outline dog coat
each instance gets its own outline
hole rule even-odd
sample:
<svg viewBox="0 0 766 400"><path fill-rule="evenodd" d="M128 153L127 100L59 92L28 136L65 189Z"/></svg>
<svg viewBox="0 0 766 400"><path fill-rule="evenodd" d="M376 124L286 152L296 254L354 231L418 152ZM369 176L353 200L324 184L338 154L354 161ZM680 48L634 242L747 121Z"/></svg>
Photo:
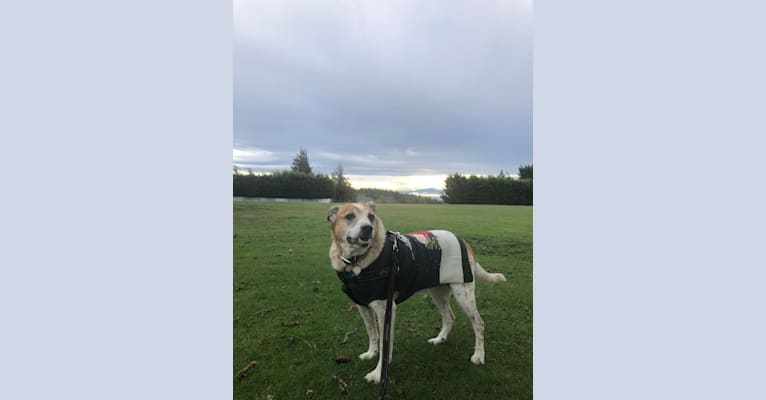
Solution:
<svg viewBox="0 0 766 400"><path fill-rule="evenodd" d="M396 304L401 303L420 290L448 283L458 283L473 282L473 277L464 242L453 233L446 231L425 231L404 235L388 232L382 251L377 259L357 275L352 272L338 272L337 274L342 283L342 289L351 300L360 305L367 305L374 300L386 300L387 294L389 272L393 264L393 242L397 241L399 269L396 273L395 280Z"/></svg>

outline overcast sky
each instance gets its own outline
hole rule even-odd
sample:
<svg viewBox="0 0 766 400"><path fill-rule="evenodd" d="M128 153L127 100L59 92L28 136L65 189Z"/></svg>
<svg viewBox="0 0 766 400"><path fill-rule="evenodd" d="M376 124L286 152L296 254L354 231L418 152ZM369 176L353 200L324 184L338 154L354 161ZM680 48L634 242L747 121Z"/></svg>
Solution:
<svg viewBox="0 0 766 400"><path fill-rule="evenodd" d="M242 170L260 172L287 169L300 149L306 148L313 171L328 174L341 162L346 173L359 182L379 182L378 186L428 185L454 171L466 174L497 174L501 169L515 173L521 164L532 164L532 33L531 0L519 1L354 1L234 0L234 163ZM416 183L410 176L424 177Z"/></svg>

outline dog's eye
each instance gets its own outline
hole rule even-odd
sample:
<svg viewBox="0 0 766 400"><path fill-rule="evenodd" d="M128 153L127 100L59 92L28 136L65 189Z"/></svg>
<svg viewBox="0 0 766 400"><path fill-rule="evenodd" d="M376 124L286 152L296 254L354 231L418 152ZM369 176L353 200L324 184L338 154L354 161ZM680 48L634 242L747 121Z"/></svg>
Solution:
<svg viewBox="0 0 766 400"><path fill-rule="evenodd" d="M351 213L350 213L345 216L346 221L347 220L350 221L354 219L355 218L355 214Z"/></svg>
<svg viewBox="0 0 766 400"><path fill-rule="evenodd" d="M368 217L371 223L372 222L375 220L375 215L373 214L368 214Z"/></svg>

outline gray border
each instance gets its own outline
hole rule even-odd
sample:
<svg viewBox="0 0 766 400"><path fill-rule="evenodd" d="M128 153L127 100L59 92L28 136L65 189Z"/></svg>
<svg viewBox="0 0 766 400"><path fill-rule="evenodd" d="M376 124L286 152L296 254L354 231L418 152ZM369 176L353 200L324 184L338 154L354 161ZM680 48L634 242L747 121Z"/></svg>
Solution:
<svg viewBox="0 0 766 400"><path fill-rule="evenodd" d="M0 399L226 399L232 396L231 212L232 102L232 6L230 2L131 1L102 3L77 1L13 2L0 6L0 48L4 49L0 77L0 169L3 195L0 216L0 314L3 318L0 350Z"/></svg>
<svg viewBox="0 0 766 400"><path fill-rule="evenodd" d="M581 1L535 1L534 159L535 163L534 258L534 399L679 399L766 398L766 387L762 382L766 330L763 317L765 270L762 252L766 218L763 185L765 124L763 114L766 64L763 57L764 7L755 2L708 3L673 1L625 2Z"/></svg>

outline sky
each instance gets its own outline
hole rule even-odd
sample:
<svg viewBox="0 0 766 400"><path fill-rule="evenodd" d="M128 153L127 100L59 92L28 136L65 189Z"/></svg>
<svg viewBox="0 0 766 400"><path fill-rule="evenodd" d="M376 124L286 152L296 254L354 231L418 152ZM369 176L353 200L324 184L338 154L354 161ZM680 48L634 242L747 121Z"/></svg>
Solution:
<svg viewBox="0 0 766 400"><path fill-rule="evenodd" d="M375 187L394 190L443 187L444 178L451 173L495 175L502 170L516 174L520 165L532 164L532 0L486 1L421 0L417 1L279 0L234 1L234 138L233 161L240 171L263 173L288 169L301 148L306 149L313 172L329 174L340 164L354 187Z"/></svg>

